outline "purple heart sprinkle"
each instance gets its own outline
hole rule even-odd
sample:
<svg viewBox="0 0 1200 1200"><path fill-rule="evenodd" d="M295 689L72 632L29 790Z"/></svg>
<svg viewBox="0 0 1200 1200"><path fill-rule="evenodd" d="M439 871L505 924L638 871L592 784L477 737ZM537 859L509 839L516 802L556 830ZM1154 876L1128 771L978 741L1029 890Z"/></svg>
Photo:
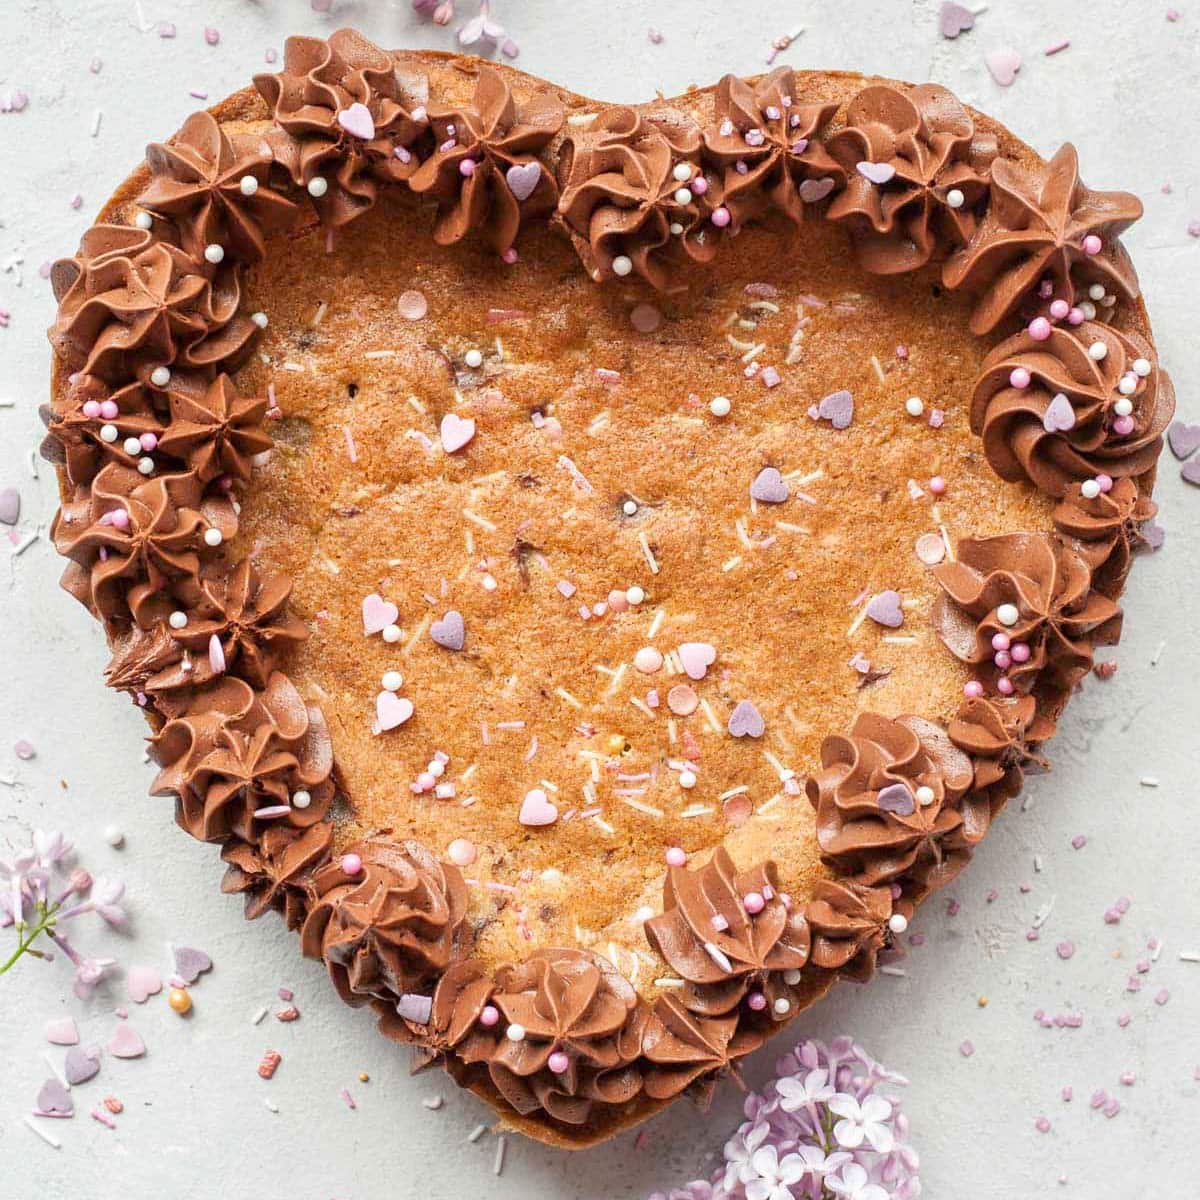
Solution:
<svg viewBox="0 0 1200 1200"><path fill-rule="evenodd" d="M433 622L430 628L430 635L435 644L453 651L461 651L465 643L465 624L461 613L455 610L449 610L441 620Z"/></svg>
<svg viewBox="0 0 1200 1200"><path fill-rule="evenodd" d="M1187 424L1181 421L1174 421L1168 429L1167 437L1170 448L1175 457L1181 461L1190 457L1200 446L1200 423L1194 424ZM0 510L0 522L5 520L4 513ZM0 494L1 501L4 494Z"/></svg>
<svg viewBox="0 0 1200 1200"><path fill-rule="evenodd" d="M209 955L201 950L184 946L174 947L174 960L176 973L188 984L194 983L200 974L206 972L212 968L212 961Z"/></svg>
<svg viewBox="0 0 1200 1200"><path fill-rule="evenodd" d="M881 592L872 597L867 606L867 616L877 624L890 628L899 628L903 623L902 599L899 592L890 589Z"/></svg>
<svg viewBox="0 0 1200 1200"><path fill-rule="evenodd" d="M953 40L961 34L974 28L975 14L963 6L950 0L946 0L942 5L939 16L939 29L942 37Z"/></svg>
<svg viewBox="0 0 1200 1200"><path fill-rule="evenodd" d="M524 202L532 195L541 179L541 166L539 162L533 161L522 164L514 164L507 169L505 178L511 193L518 202Z"/></svg>
<svg viewBox="0 0 1200 1200"><path fill-rule="evenodd" d="M1043 425L1048 434L1073 429L1076 420L1074 410L1065 394L1060 392L1055 395L1048 406L1043 416Z"/></svg>
<svg viewBox="0 0 1200 1200"><path fill-rule="evenodd" d="M777 504L785 502L789 497L790 492L788 484L782 477L778 469L774 467L766 467L761 470L750 486L750 495L752 499L764 503Z"/></svg>
<svg viewBox="0 0 1200 1200"><path fill-rule="evenodd" d="M900 816L911 816L915 810L914 796L906 784L896 783L885 786L879 791L877 797L877 804L880 810Z"/></svg>
<svg viewBox="0 0 1200 1200"><path fill-rule="evenodd" d="M749 700L742 700L736 705L729 719L728 726L728 732L734 737L745 737L758 738L763 735L765 728L765 722L755 706Z"/></svg>
<svg viewBox="0 0 1200 1200"><path fill-rule="evenodd" d="M858 173L873 184L882 185L889 183L895 177L896 169L891 163L878 163L867 161L862 161L857 164Z"/></svg>
<svg viewBox="0 0 1200 1200"><path fill-rule="evenodd" d="M38 1115L60 1117L71 1117L74 1112L73 1102L65 1086L57 1079L52 1078L45 1081L37 1094L36 1107Z"/></svg>
<svg viewBox="0 0 1200 1200"><path fill-rule="evenodd" d="M68 1083L73 1086L88 1081L97 1074L100 1068L100 1059L99 1052L96 1048L86 1049L80 1046L72 1046L65 1054L63 1073Z"/></svg>
<svg viewBox="0 0 1200 1200"><path fill-rule="evenodd" d="M841 389L824 396L816 407L817 418L829 420L835 429L845 429L852 423L854 411L854 402L852 394L847 390Z"/></svg>
<svg viewBox="0 0 1200 1200"><path fill-rule="evenodd" d="M19 493L15 487L7 487L0 490L0 524L12 526L16 524L20 515L21 502Z"/></svg>
<svg viewBox="0 0 1200 1200"><path fill-rule="evenodd" d="M1195 486L1200 487L1200 459L1193 459L1182 466L1181 471L1181 478L1186 482Z"/></svg>
<svg viewBox="0 0 1200 1200"><path fill-rule="evenodd" d="M806 203L816 203L824 199L834 190L835 182L832 178L824 178L820 179L807 179L801 182L799 189L799 194L802 201Z"/></svg>

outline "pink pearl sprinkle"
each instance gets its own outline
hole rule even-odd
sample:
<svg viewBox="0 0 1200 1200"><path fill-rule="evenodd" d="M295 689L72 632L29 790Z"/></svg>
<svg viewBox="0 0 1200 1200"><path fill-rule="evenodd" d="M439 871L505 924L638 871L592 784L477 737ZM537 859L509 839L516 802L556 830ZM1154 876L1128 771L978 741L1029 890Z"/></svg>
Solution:
<svg viewBox="0 0 1200 1200"><path fill-rule="evenodd" d="M139 440L141 446L143 450L149 453L156 449L158 442L157 436L151 432L147 432L140 435Z"/></svg>
<svg viewBox="0 0 1200 1200"><path fill-rule="evenodd" d="M761 1011L765 1008L767 1003L766 998L761 992L751 992L747 998L747 1005L754 1011Z"/></svg>
<svg viewBox="0 0 1200 1200"><path fill-rule="evenodd" d="M1029 661L1031 654L1031 649L1027 644L1019 642L1012 645L1011 650L1011 656L1014 662L1020 664Z"/></svg>
<svg viewBox="0 0 1200 1200"><path fill-rule="evenodd" d="M1051 1129L1051 1122L1044 1116L1039 1116L1035 1122L1035 1127L1039 1132L1046 1133Z"/></svg>
<svg viewBox="0 0 1200 1200"><path fill-rule="evenodd" d="M1048 319L1044 317L1037 317L1030 324L1028 328L1029 335L1036 341L1045 341L1051 336L1052 328Z"/></svg>
<svg viewBox="0 0 1200 1200"><path fill-rule="evenodd" d="M84 416L92 419L101 417L101 403L92 399L83 403L82 410Z"/></svg>
<svg viewBox="0 0 1200 1200"><path fill-rule="evenodd" d="M686 861L686 854L679 846L673 846L668 848L665 854L665 859L668 865L675 867L679 867L684 865Z"/></svg>
<svg viewBox="0 0 1200 1200"><path fill-rule="evenodd" d="M983 696L984 692L984 686L980 681L972 680L966 683L963 688L964 694L967 698L978 698Z"/></svg>
<svg viewBox="0 0 1200 1200"><path fill-rule="evenodd" d="M1065 300L1060 298L1053 301L1050 306L1050 312L1052 317L1057 320L1061 320L1067 317L1070 311L1070 304Z"/></svg>
<svg viewBox="0 0 1200 1200"><path fill-rule="evenodd" d="M459 167L460 174L464 177L469 177L473 175L478 164L473 160L469 158L465 158L460 162Z"/></svg>
<svg viewBox="0 0 1200 1200"><path fill-rule="evenodd" d="M937 495L941 495L945 493L946 489L946 482L942 476L938 475L933 477L929 480L928 486L931 493Z"/></svg>
<svg viewBox="0 0 1200 1200"><path fill-rule="evenodd" d="M1012 655L1006 650L1000 650L994 656L994 663L996 667L1002 670L1007 670L1012 664Z"/></svg>
<svg viewBox="0 0 1200 1200"><path fill-rule="evenodd" d="M514 265L519 259L519 255L515 248L510 247L501 254L502 261L507 265Z"/></svg>
<svg viewBox="0 0 1200 1200"><path fill-rule="evenodd" d="M432 789L436 784L436 778L430 772L421 772L418 776L416 781L419 788L424 791Z"/></svg>
<svg viewBox="0 0 1200 1200"><path fill-rule="evenodd" d="M1014 691L1014 686L1011 680L1006 677L1002 677L997 680L996 687L998 692L1003 695L1011 695Z"/></svg>
<svg viewBox="0 0 1200 1200"><path fill-rule="evenodd" d="M1022 390L1030 386L1031 378L1030 372L1025 368L1021 367L1017 367L1012 370L1009 379L1010 385L1018 390Z"/></svg>
<svg viewBox="0 0 1200 1200"><path fill-rule="evenodd" d="M112 511L109 518L112 526L117 529L124 530L128 528L130 524L130 518L128 513L124 508L119 508Z"/></svg>
<svg viewBox="0 0 1200 1200"><path fill-rule="evenodd" d="M708 189L708 180L702 175L696 175L687 185L694 195L704 195Z"/></svg>
<svg viewBox="0 0 1200 1200"><path fill-rule="evenodd" d="M570 1061L566 1053L559 1051L554 1051L549 1056L547 1063L552 1073L561 1074L567 1071L570 1065Z"/></svg>
<svg viewBox="0 0 1200 1200"><path fill-rule="evenodd" d="M100 403L100 415L106 420L115 420L119 414L119 407L115 401L109 399Z"/></svg>
<svg viewBox="0 0 1200 1200"><path fill-rule="evenodd" d="M731 215L728 209L723 206L718 206L712 213L710 219L713 225L719 228L723 228L729 225L731 221Z"/></svg>
<svg viewBox="0 0 1200 1200"><path fill-rule="evenodd" d="M1077 326L1083 323L1085 319L1082 309L1073 306L1069 311L1067 317L1068 323L1073 326Z"/></svg>
<svg viewBox="0 0 1200 1200"><path fill-rule="evenodd" d="M489 1027L495 1026L500 1021L500 1014L498 1010L495 1006L488 1004L481 1010L479 1018L480 1024Z"/></svg>
<svg viewBox="0 0 1200 1200"><path fill-rule="evenodd" d="M1101 493L1106 494L1111 491L1114 485L1113 479L1109 476L1105 474L1099 474L1094 478L1100 489Z"/></svg>
<svg viewBox="0 0 1200 1200"><path fill-rule="evenodd" d="M743 898L743 905L747 912L753 915L762 912L765 906L765 901L763 896L757 892L749 892Z"/></svg>
<svg viewBox="0 0 1200 1200"><path fill-rule="evenodd" d="M629 605L624 591L613 589L608 595L608 605L610 610L616 613L622 613L628 610Z"/></svg>
<svg viewBox="0 0 1200 1200"><path fill-rule="evenodd" d="M361 873L363 868L363 864L360 856L356 854L350 853L342 856L340 863L340 868L344 875L353 877Z"/></svg>
<svg viewBox="0 0 1200 1200"><path fill-rule="evenodd" d="M1100 237L1094 234L1090 234L1084 238L1082 245L1085 252L1090 255L1095 255L1099 253L1103 247L1103 243Z"/></svg>
<svg viewBox="0 0 1200 1200"><path fill-rule="evenodd" d="M1011 640L1007 634L1001 633L997 633L992 636L991 643L993 650L998 651L1006 651L1010 649L1011 644Z"/></svg>
<svg viewBox="0 0 1200 1200"><path fill-rule="evenodd" d="M1117 417L1114 421L1112 428L1115 433L1120 436L1126 436L1134 431L1135 425L1134 418L1130 415L1125 415Z"/></svg>

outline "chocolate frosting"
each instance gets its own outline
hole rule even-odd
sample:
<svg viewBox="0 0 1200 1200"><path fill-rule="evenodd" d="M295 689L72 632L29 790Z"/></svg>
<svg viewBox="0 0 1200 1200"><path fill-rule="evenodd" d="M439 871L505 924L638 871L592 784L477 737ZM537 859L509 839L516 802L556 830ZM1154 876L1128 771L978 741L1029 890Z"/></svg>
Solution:
<svg viewBox="0 0 1200 1200"><path fill-rule="evenodd" d="M731 214L733 229L774 207L798 224L803 220L805 207L845 183L845 173L818 138L839 107L836 103L797 103L798 89L792 68L779 67L753 84L729 74L720 79L714 94L715 123L703 130L705 157L720 167L723 204ZM816 181L831 181L818 187Z"/></svg>
<svg viewBox="0 0 1200 1200"><path fill-rule="evenodd" d="M829 207L829 218L847 224L860 264L870 273L891 274L912 271L968 242L977 229L979 213L987 201L989 169L998 151L994 137L977 131L969 112L947 89L927 83L905 91L886 85L866 87L848 105L845 126L828 139L828 151L846 171L848 182ZM893 175L886 183L874 183L857 168L866 163L891 167Z"/></svg>
<svg viewBox="0 0 1200 1200"><path fill-rule="evenodd" d="M1158 506L1129 478L1116 479L1110 490L1091 497L1084 496L1081 484L1073 484L1055 507L1053 517L1056 527L1063 535L1074 540L1076 549L1093 570L1093 585L1106 593L1118 586L1128 572L1132 555L1149 544L1144 532L1146 526L1156 515Z"/></svg>
<svg viewBox="0 0 1200 1200"><path fill-rule="evenodd" d="M395 998L415 991L445 970L456 955L467 906L466 885L457 867L439 862L421 843L410 840L397 843L376 837L349 848L361 858L362 870L351 876L342 867L344 857L324 865L313 877L313 903L301 931L301 948L306 957L323 958L338 992L347 1003L360 1005L372 997Z"/></svg>
<svg viewBox="0 0 1200 1200"><path fill-rule="evenodd" d="M209 371L222 364L234 365L243 357L258 329L248 317L238 312L242 290L236 263L226 263L214 268L159 237L159 232L103 223L86 230L75 258L59 260L51 270L51 282L59 307L49 340L71 370L83 370L119 387L135 377L146 381L155 367L177 364L186 369Z"/></svg>
<svg viewBox="0 0 1200 1200"><path fill-rule="evenodd" d="M1159 368L1152 347L1136 333L1123 333L1108 325L1087 321L1076 329L1055 325L1048 338L1037 341L1027 329L1002 342L985 359L973 394L970 417L972 431L982 436L984 453L1000 477L1011 481L1027 478L1048 495L1062 497L1073 482L1103 473L1114 478L1141 474L1152 467L1162 449L1162 435L1174 414L1175 394L1169 375ZM1123 434L1114 405L1125 399L1132 404L1132 428ZM1013 386L1013 371L1026 371L1031 379L1027 387ZM1143 359L1149 369L1144 377L1134 373L1133 363ZM1099 361L1088 350L1098 342L1106 348ZM1124 394L1118 387L1124 380L1135 389Z"/></svg>
<svg viewBox="0 0 1200 1200"><path fill-rule="evenodd" d="M764 1040L761 1031L747 1025L738 1011L722 1016L702 1016L691 1011L675 996L667 992L658 998L650 1012L643 1035L642 1048L646 1061L644 1085L647 1096L657 1100L667 1100L699 1081L714 1082L718 1073L760 1046Z"/></svg>
<svg viewBox="0 0 1200 1200"><path fill-rule="evenodd" d="M175 222L182 246L196 261L202 261L207 246L217 245L243 262L259 262L265 255L265 236L286 230L293 222L298 210L293 202L269 185L268 172L273 158L268 147L260 138L228 137L212 114L202 111L190 115L177 135L170 142L150 144L145 155L152 181L138 198L138 205L157 216Z"/></svg>
<svg viewBox="0 0 1200 1200"><path fill-rule="evenodd" d="M171 389L167 392L170 412L169 424L159 437L159 450L184 462L203 484L223 475L244 482L249 482L253 457L268 450L274 445L262 425L269 405L267 398L243 398L228 375L220 374L203 390Z"/></svg>
<svg viewBox="0 0 1200 1200"><path fill-rule="evenodd" d="M307 189L318 176L325 180L328 189L320 196L307 191L322 220L333 227L343 226L375 204L379 183L409 180L419 164L414 146L427 127L415 114L425 87L423 78L402 86L393 57L352 29L341 29L325 40L297 36L286 40L282 72L256 75L253 83L269 107L277 127L267 135L275 159L287 172L296 186Z"/></svg>
<svg viewBox="0 0 1200 1200"><path fill-rule="evenodd" d="M565 113L556 97L544 91L518 107L504 78L495 69L481 64L471 106L431 110L430 116L436 148L409 180L413 192L433 197L439 204L433 239L443 246L456 243L472 232L481 235L497 254L512 249L522 219L553 211L559 194L553 175L538 156L561 130Z"/></svg>
<svg viewBox="0 0 1200 1200"><path fill-rule="evenodd" d="M1073 302L1077 287L1097 282L1119 298L1131 302L1139 296L1138 276L1118 236L1143 214L1141 202L1130 193L1091 191L1079 178L1078 157L1074 146L1067 142L1046 165L1023 166L1008 158L998 158L991 165L991 195L988 209L969 243L946 261L942 279L950 289L966 288L980 296L969 325L975 334L987 334L1016 312L1045 279L1051 281L1053 297ZM1099 253L1089 254L1084 240L1093 235L1102 239Z"/></svg>
<svg viewBox="0 0 1200 1200"><path fill-rule="evenodd" d="M152 795L175 795L177 824L200 840L221 841L233 836L253 844L274 824L302 829L322 821L334 796L330 735L320 711L306 706L289 678L277 671L262 690L229 675L168 706L164 701L158 705L173 714L151 740L151 754L162 767L152 786ZM309 794L306 807L296 803L298 791Z"/></svg>
<svg viewBox="0 0 1200 1200"><path fill-rule="evenodd" d="M307 895L314 871L328 860L332 839L332 824L323 821L303 829L274 825L266 829L256 844L232 838L222 849L221 857L228 865L221 884L222 891L228 894L243 894L246 919L255 919L273 908L280 912L289 930L299 929L307 912Z"/></svg>
<svg viewBox="0 0 1200 1200"><path fill-rule="evenodd" d="M971 758L973 771L972 790L987 796L993 816L1021 789L1026 769L1045 770L1049 766L1038 748L1056 731L1053 719L1039 712L1035 697L1022 695L1006 699L967 698L949 724L947 732L950 740Z"/></svg>
<svg viewBox="0 0 1200 1200"><path fill-rule="evenodd" d="M589 274L598 279L612 278L614 258L628 257L634 272L662 291L672 284L673 269L683 261L708 262L716 252L719 230L707 220L720 202L717 185L706 178L708 189L681 205L675 195L686 183L675 178L674 167L686 163L698 176L701 136L697 125L683 113L666 107L647 112L623 107L606 110L586 132L568 134L559 156L559 176L562 189L557 210Z"/></svg>
<svg viewBox="0 0 1200 1200"><path fill-rule="evenodd" d="M1002 634L1029 647L1028 661L1012 663L1005 673L1018 690L1028 692L1038 680L1061 691L1072 687L1091 669L1094 647L1116 643L1120 636L1122 613L1114 602L1092 588L1092 572L1079 552L1050 535L1021 533L978 539L962 539L957 548L957 560L934 567L934 574L944 593L934 603L931 620L940 637L956 657L976 667L982 678L995 679L993 636ZM1019 616L1013 625L1002 624L998 616L999 607L1014 604Z"/></svg>
<svg viewBox="0 0 1200 1200"><path fill-rule="evenodd" d="M907 715L894 720L872 713L860 713L849 735L830 735L821 744L821 768L805 782L807 794L816 811L817 837L823 860L857 882L869 886L909 878L928 888L942 886L957 874L987 830L990 818L987 801L968 792L973 776L970 760L952 744L942 728L920 718Z"/></svg>
<svg viewBox="0 0 1200 1200"><path fill-rule="evenodd" d="M874 973L878 953L890 940L888 923L893 911L892 891L888 886L872 887L850 881L822 879L815 883L812 897L804 911L812 933L811 964L826 970L838 971L842 977L865 983Z"/></svg>

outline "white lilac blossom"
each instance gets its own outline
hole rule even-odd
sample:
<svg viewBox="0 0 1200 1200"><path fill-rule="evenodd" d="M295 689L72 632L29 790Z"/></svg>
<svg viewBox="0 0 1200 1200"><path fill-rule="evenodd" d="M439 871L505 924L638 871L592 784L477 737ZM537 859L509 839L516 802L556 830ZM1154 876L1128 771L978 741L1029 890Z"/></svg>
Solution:
<svg viewBox="0 0 1200 1200"><path fill-rule="evenodd" d="M83 915L94 913L110 926L122 926L128 918L122 905L125 885L116 879L95 879L84 869L71 866L74 846L61 832L36 830L33 835L31 846L0 862L0 928L13 928L17 942L6 958L0 949L0 976L9 970L25 954L49 960L54 955L35 944L43 934L75 965L74 989L80 997L86 997L116 960L89 956L76 949L64 933L62 926Z"/></svg>
<svg viewBox="0 0 1200 1200"><path fill-rule="evenodd" d="M826 1045L815 1040L802 1043L776 1062L776 1078L744 1101L744 1122L724 1144L723 1162L708 1181L698 1180L667 1192L654 1194L649 1200L913 1200L921 1194L918 1155L909 1143L909 1127L896 1091L908 1081L880 1065L850 1038L841 1037Z"/></svg>

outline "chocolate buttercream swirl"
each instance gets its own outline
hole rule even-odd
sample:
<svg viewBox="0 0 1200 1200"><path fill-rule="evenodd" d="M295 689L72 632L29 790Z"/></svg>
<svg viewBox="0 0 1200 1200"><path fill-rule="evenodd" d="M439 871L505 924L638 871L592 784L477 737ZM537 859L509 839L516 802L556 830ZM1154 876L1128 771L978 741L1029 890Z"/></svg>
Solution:
<svg viewBox="0 0 1200 1200"><path fill-rule="evenodd" d="M267 398L243 398L228 375L220 374L201 390L170 387L167 394L170 412L169 424L158 440L158 446L164 452L182 461L205 484L223 474L244 483L249 481L254 457L270 449L274 443L265 431L263 423L269 404Z"/></svg>
<svg viewBox="0 0 1200 1200"><path fill-rule="evenodd" d="M82 370L118 387L135 377L146 383L155 367L178 365L184 369L208 372L222 364L236 364L246 352L258 328L238 310L242 291L236 262L214 267L199 261L177 246L157 238L155 232L104 223L86 230L75 258L59 260L51 270L51 283L60 308L48 336L70 370Z"/></svg>
<svg viewBox="0 0 1200 1200"><path fill-rule="evenodd" d="M893 912L892 890L889 886L870 887L851 881L821 879L815 883L812 896L804 911L812 933L811 964L858 982L866 982L874 973L878 953L890 943L889 920Z"/></svg>
<svg viewBox="0 0 1200 1200"><path fill-rule="evenodd" d="M421 1031L427 1035L430 1045L441 1052L451 1052L464 1063L470 1065L487 1062L495 1052L498 1039L506 1032L498 1024L484 1025L479 1018L492 999L497 984L493 973L484 963L474 959L461 959L451 963L437 983L431 1003L429 1025ZM393 1036L394 1021L389 1017L381 1026ZM411 1034L414 1028L410 1022L404 1022Z"/></svg>
<svg viewBox="0 0 1200 1200"><path fill-rule="evenodd" d="M988 828L990 816L987 802L967 792L973 776L970 760L952 744L941 727L912 715L892 720L874 713L860 713L849 735L830 735L821 745L821 768L805 782L807 794L816 811L817 837L822 859L855 882L870 886L905 878L928 888L941 886L957 875Z"/></svg>
<svg viewBox="0 0 1200 1200"><path fill-rule="evenodd" d="M964 288L980 296L969 323L973 333L986 335L1021 308L1028 297L1047 281L1043 302L1055 297L1073 303L1078 285L1102 284L1108 292L1130 302L1139 296L1137 274L1118 236L1143 214L1141 202L1130 193L1091 191L1080 179L1075 147L1067 142L1046 164L1025 167L1010 159L998 158L991 165L991 194L988 209L969 243L947 261L942 275L947 288Z"/></svg>
<svg viewBox="0 0 1200 1200"><path fill-rule="evenodd" d="M265 256L265 236L286 230L293 222L298 210L293 202L270 186L268 173L273 157L263 139L227 135L212 114L202 111L191 115L170 142L150 144L145 155L152 180L136 201L144 209L175 224L182 246L196 261L202 261L209 246L218 245L223 252L245 262L258 262Z"/></svg>
<svg viewBox="0 0 1200 1200"><path fill-rule="evenodd" d="M648 1064L644 1068L645 1093L654 1100L668 1100L698 1082L714 1083L720 1072L759 1047L763 1041L763 1032L747 1025L741 1012L718 1016L703 1016L690 1011L679 998L668 993L659 997L651 1010L642 1037L642 1052Z"/></svg>
<svg viewBox="0 0 1200 1200"><path fill-rule="evenodd" d="M492 67L480 65L472 105L431 110L430 117L437 148L409 180L413 191L436 199L439 208L433 238L441 245L455 244L471 233L479 234L499 254L513 248L522 219L553 211L559 195L555 178L539 157L561 129L565 114L561 104L550 92L540 92L519 106L503 76Z"/></svg>
<svg viewBox="0 0 1200 1200"><path fill-rule="evenodd" d="M1119 587L1128 571L1133 554L1152 545L1144 530L1157 514L1157 506L1130 477L1114 480L1112 487L1093 496L1084 495L1082 483L1073 484L1055 507L1053 517L1056 528L1066 537L1074 539L1075 547L1092 568L1094 586L1107 593Z"/></svg>
<svg viewBox="0 0 1200 1200"><path fill-rule="evenodd" d="M845 169L849 181L830 206L829 218L847 224L860 264L870 273L889 274L913 271L967 243L976 231L979 213L987 201L989 169L998 149L993 136L977 130L968 110L945 88L927 83L906 91L886 85L870 86L858 93L848 106L845 126L829 138L828 151Z"/></svg>
<svg viewBox="0 0 1200 1200"><path fill-rule="evenodd" d="M1052 718L1039 712L1036 699L1028 694L1007 699L966 698L948 726L947 733L952 743L970 757L973 771L972 790L987 797L993 816L1020 791L1027 770L1041 771L1049 768L1039 746L1054 734L1055 724Z"/></svg>
<svg viewBox="0 0 1200 1200"><path fill-rule="evenodd" d="M725 1013L735 1006L753 982L769 987L773 995L778 985L776 973L800 969L808 959L809 932L800 912L791 910L780 894L775 864L768 861L739 873L725 847L718 847L708 862L698 869L669 866L664 884L663 913L645 922L645 934L653 949L689 984L683 998L688 1007L705 1014ZM750 912L745 901L749 895L763 902L760 911Z"/></svg>
<svg viewBox="0 0 1200 1200"><path fill-rule="evenodd" d="M397 843L373 838L349 848L361 861L361 869L352 876L343 869L344 857L331 862L314 874L312 906L301 931L301 949L307 957L322 958L342 999L359 1006L373 997L392 1000L412 992L445 970L457 953L467 906L466 884L456 866L439 862L430 851L413 839Z"/></svg>
<svg viewBox="0 0 1200 1200"><path fill-rule="evenodd" d="M705 156L721 168L721 200L731 215L734 229L774 207L796 223L802 222L806 205L815 203L845 183L845 172L818 138L839 107L836 103L797 103L797 84L791 67L779 67L753 84L730 74L720 80L714 94L715 123L704 130Z"/></svg>
<svg viewBox="0 0 1200 1200"><path fill-rule="evenodd" d="M971 430L982 436L984 453L997 473L1009 482L1027 478L1048 495L1062 497L1073 482L1103 474L1116 478L1141 474L1153 466L1162 448L1162 436L1174 413L1175 395L1169 375L1159 368L1152 347L1136 333L1123 333L1108 325L1087 321L1075 329L1054 325L1047 338L1035 339L1028 329L1002 342L985 359L973 395L970 414Z"/></svg>
<svg viewBox="0 0 1200 1200"><path fill-rule="evenodd" d="M199 594L202 561L218 557L220 545L236 534L238 520L228 497L203 495L198 480L190 472L148 477L114 462L102 468L89 487L81 488L60 509L50 531L58 552L73 560L63 577L63 586L92 611L108 621L132 617L143 629L166 617L174 608L194 602ZM215 535L216 547L207 540Z"/></svg>
<svg viewBox="0 0 1200 1200"><path fill-rule="evenodd" d="M686 261L707 262L715 255L720 229L708 219L720 205L719 188L701 172L698 161L702 135L686 114L668 108L645 111L621 107L606 110L586 132L567 134L559 159L560 194L558 211L588 272L598 280L633 271L661 291L671 286L673 270ZM685 179L676 177L676 168L689 171ZM690 186L698 179L704 179L703 190Z"/></svg>
<svg viewBox="0 0 1200 1200"><path fill-rule="evenodd" d="M428 127L420 112L425 86L423 77L401 84L393 57L352 29L341 29L326 40L293 36L285 42L284 65L281 73L255 75L254 84L268 106L278 128L267 135L274 157L298 186L306 189L324 223L341 227L375 205L379 182L399 182L409 179L419 164L415 146Z"/></svg>
<svg viewBox="0 0 1200 1200"><path fill-rule="evenodd" d="M245 918L254 920L273 908L280 912L289 930L299 929L307 912L307 895L314 872L328 860L332 841L332 824L323 821L300 830L278 825L267 828L255 844L233 838L225 844L220 855L227 866L221 885L223 893L244 895Z"/></svg>
<svg viewBox="0 0 1200 1200"><path fill-rule="evenodd" d="M1028 692L1038 680L1057 690L1071 689L1091 668L1095 646L1114 644L1120 637L1122 614L1116 604L1093 588L1091 569L1079 552L1051 535L1018 533L982 539L962 539L957 546L957 560L934 567L934 574L944 593L933 603L932 622L942 640L957 658L972 665L986 679L1008 678L1019 691ZM997 666L993 639L1000 635L1009 638L1011 663ZM1026 648L1019 657L1012 652L1019 646Z"/></svg>
<svg viewBox="0 0 1200 1200"><path fill-rule="evenodd" d="M574 1126L587 1120L593 1103L620 1104L632 1099L641 1090L642 1078L635 1065L641 1050L645 1011L632 984L604 959L584 949L547 949L536 951L524 962L499 969L492 1001L500 1010L508 1026L488 1057L488 1072L493 1084L516 1111L525 1115L540 1108L555 1119Z"/></svg>
<svg viewBox="0 0 1200 1200"><path fill-rule="evenodd" d="M161 767L151 794L176 796L176 823L199 840L222 841L233 835L254 845L273 824L302 829L322 821L334 796L333 759L329 732L320 709L306 706L290 679L276 671L261 691L242 680L227 676L184 697L158 704L171 715L151 741L152 754Z"/></svg>

